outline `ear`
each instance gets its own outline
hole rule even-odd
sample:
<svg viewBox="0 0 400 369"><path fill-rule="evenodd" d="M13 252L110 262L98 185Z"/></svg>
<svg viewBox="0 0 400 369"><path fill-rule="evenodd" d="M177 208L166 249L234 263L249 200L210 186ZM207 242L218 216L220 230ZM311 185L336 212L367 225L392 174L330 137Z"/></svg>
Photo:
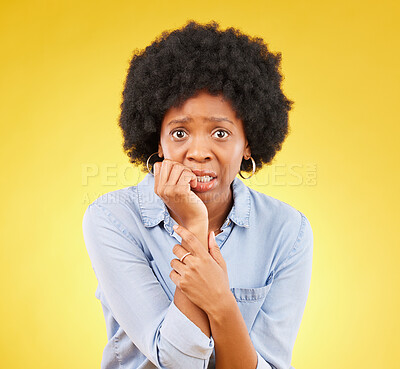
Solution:
<svg viewBox="0 0 400 369"><path fill-rule="evenodd" d="M158 156L161 158L164 156L163 153L162 147L160 143L158 145Z"/></svg>
<svg viewBox="0 0 400 369"><path fill-rule="evenodd" d="M245 147L243 157L244 155L244 159L247 160L251 157L251 152L250 147L248 143L247 138L246 140Z"/></svg>

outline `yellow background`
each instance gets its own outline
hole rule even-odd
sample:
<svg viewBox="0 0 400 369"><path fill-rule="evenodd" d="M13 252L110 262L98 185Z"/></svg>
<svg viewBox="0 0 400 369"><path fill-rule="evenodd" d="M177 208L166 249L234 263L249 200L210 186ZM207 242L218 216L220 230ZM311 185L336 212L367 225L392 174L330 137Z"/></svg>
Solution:
<svg viewBox="0 0 400 369"><path fill-rule="evenodd" d="M146 46L164 30L180 27L189 19L205 22L214 19L224 28L234 26L246 33L264 38L273 51L282 51L285 93L296 102L290 115L291 133L272 166L267 167L248 183L252 187L288 203L303 212L311 222L314 233L313 273L309 297L293 353L292 365L297 369L378 368L399 368L399 238L396 231L399 221L399 121L398 117L399 59L399 7L395 1L195 1L54 1L2 1L0 10L1 146L1 303L1 366L5 368L99 368L106 337L105 325L100 304L94 295L97 284L83 240L81 222L87 204L103 193L134 184L144 176L131 167L122 149L122 139L117 124L123 84L132 50Z"/></svg>

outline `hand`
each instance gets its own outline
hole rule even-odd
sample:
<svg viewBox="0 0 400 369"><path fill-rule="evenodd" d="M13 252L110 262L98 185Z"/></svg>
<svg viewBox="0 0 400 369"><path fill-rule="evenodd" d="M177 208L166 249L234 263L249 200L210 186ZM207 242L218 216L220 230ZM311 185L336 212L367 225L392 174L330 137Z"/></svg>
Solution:
<svg viewBox="0 0 400 369"><path fill-rule="evenodd" d="M190 189L196 187L197 183L197 177L189 168L178 162L168 159L164 159L161 163L157 161L154 165L154 174L155 180L154 187L154 191L164 202L169 209L176 215L178 223L186 226L200 222L208 222L208 212L206 207L202 200Z"/></svg>
<svg viewBox="0 0 400 369"><path fill-rule="evenodd" d="M173 252L179 259L172 259L170 264L173 269L170 274L170 277L173 282L192 302L208 314L215 314L219 306L231 296L227 267L215 239L214 232L210 232L208 238L209 252L206 251L197 237L183 226L174 227L176 233L180 235L185 243L186 249L177 243L174 247ZM180 260L187 252L192 252L181 262Z"/></svg>

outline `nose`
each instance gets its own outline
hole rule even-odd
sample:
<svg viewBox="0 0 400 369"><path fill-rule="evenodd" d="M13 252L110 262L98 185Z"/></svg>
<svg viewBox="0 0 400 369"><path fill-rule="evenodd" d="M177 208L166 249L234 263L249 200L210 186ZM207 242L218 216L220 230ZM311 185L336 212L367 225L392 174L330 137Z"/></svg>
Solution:
<svg viewBox="0 0 400 369"><path fill-rule="evenodd" d="M189 145L189 147L187 151L187 159L190 161L202 162L209 161L211 158L211 146L207 139L204 139L200 137L198 138L193 138Z"/></svg>

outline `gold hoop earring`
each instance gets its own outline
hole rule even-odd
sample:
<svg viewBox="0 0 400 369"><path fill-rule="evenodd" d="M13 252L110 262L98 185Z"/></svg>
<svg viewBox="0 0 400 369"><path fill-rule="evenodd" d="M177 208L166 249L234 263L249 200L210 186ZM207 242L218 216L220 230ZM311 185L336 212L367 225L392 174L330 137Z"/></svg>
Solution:
<svg viewBox="0 0 400 369"><path fill-rule="evenodd" d="M149 168L149 163L150 159L153 155L158 154L158 151L150 155L148 159L147 158L146 166L149 173L154 176L154 173L152 172L151 171ZM152 166L152 170L154 168L154 163Z"/></svg>
<svg viewBox="0 0 400 369"><path fill-rule="evenodd" d="M256 169L256 164L253 158L252 159L251 155L249 159L244 159L247 160L251 159L252 163L252 174L248 177L245 178L241 173L241 170L239 170L239 174L243 179L247 179L251 178L254 174Z"/></svg>

